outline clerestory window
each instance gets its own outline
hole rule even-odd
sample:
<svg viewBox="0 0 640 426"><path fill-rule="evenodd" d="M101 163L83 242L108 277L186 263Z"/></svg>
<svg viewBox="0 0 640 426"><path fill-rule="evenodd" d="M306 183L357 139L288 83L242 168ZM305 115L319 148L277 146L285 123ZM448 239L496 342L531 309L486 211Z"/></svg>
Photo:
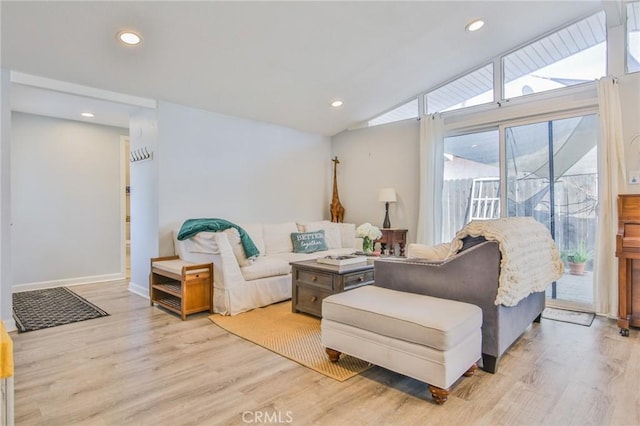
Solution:
<svg viewBox="0 0 640 426"><path fill-rule="evenodd" d="M593 81L606 75L606 17L604 12L600 12L536 41L503 57L504 98L507 99L542 92Z"/></svg>
<svg viewBox="0 0 640 426"><path fill-rule="evenodd" d="M426 110L428 114L453 110L492 102L494 100L493 63L471 72L437 89L427 93L425 96Z"/></svg>
<svg viewBox="0 0 640 426"><path fill-rule="evenodd" d="M377 117L373 119L368 121L368 126L373 126L393 122L399 121L412 118L417 118L419 113L418 110L418 100L417 98L400 106Z"/></svg>

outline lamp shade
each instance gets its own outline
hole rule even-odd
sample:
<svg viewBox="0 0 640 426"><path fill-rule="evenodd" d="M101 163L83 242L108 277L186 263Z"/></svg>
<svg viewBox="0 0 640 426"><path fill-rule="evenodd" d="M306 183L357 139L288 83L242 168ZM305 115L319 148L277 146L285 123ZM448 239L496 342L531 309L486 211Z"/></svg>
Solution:
<svg viewBox="0 0 640 426"><path fill-rule="evenodd" d="M394 188L381 188L379 192L379 201L382 202L396 202L397 200L396 196L396 192Z"/></svg>

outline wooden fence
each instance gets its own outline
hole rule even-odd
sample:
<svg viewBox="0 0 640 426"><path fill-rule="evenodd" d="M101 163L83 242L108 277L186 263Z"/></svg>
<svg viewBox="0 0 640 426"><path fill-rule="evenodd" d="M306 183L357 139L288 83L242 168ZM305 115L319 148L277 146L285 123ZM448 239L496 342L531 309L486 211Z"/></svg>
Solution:
<svg viewBox="0 0 640 426"><path fill-rule="evenodd" d="M555 218L554 228L557 245L561 251L574 249L582 243L590 250L594 249L597 223L597 174L564 176L555 182ZM535 178L537 179L521 179L508 187L508 216L532 216L551 228L549 202L550 204L549 184L547 179ZM470 196L474 179L454 179L444 181L442 200L442 241L450 241L455 235L468 221ZM537 194L543 197L529 209L524 202Z"/></svg>

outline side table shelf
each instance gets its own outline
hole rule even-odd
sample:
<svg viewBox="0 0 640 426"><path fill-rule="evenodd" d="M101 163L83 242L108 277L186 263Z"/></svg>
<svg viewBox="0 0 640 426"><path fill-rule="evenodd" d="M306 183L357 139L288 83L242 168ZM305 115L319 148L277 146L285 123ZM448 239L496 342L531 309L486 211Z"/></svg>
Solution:
<svg viewBox="0 0 640 426"><path fill-rule="evenodd" d="M151 307L155 303L167 309L180 315L183 321L190 314L205 311L213 312L213 264L195 264L183 261L177 256L151 258L151 271L149 281L149 293Z"/></svg>
<svg viewBox="0 0 640 426"><path fill-rule="evenodd" d="M375 241L381 243L381 252L384 253L388 245L389 255L398 255L401 257L405 257L405 246L407 242L407 229L391 228L381 228L382 235L380 239ZM399 254L395 254L395 247L396 243L399 247Z"/></svg>

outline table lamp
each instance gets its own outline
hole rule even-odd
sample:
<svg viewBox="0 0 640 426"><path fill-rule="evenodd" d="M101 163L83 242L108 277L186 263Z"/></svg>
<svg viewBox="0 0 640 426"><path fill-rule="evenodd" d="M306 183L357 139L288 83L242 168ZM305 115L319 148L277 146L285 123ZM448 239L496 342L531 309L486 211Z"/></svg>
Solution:
<svg viewBox="0 0 640 426"><path fill-rule="evenodd" d="M390 228L391 226L389 218L389 203L393 202L397 202L396 192L394 188L382 188L379 192L379 202L385 202L385 218L383 224L383 228Z"/></svg>

